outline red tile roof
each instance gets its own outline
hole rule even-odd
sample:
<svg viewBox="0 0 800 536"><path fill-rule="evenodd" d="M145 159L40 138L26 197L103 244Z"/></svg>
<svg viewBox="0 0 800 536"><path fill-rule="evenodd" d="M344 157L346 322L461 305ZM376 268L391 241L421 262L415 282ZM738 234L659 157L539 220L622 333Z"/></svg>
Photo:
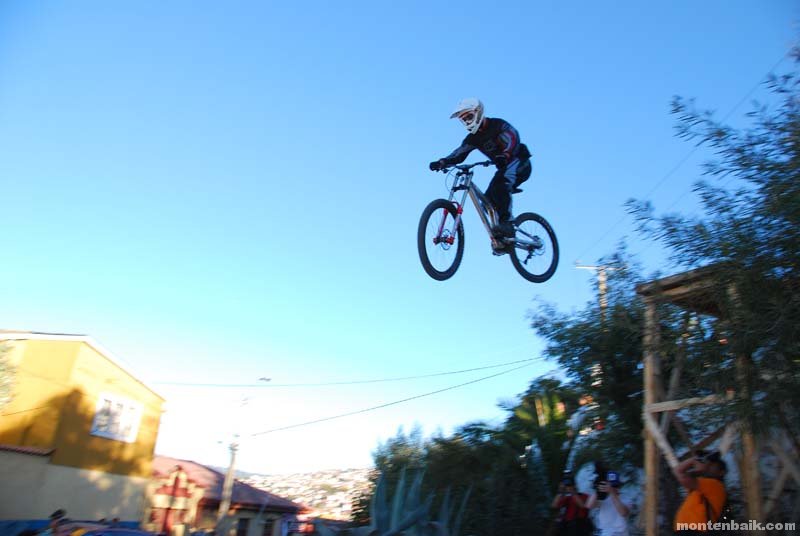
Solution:
<svg viewBox="0 0 800 536"><path fill-rule="evenodd" d="M220 502L225 475L204 465L192 461L157 455L153 458L153 470L154 476L163 477L167 475L178 465L186 472L188 479L204 489L203 501ZM307 507L276 495L235 480L233 490L231 505L260 509L266 502L265 510L299 513L305 511Z"/></svg>
<svg viewBox="0 0 800 536"><path fill-rule="evenodd" d="M17 453L38 456L48 456L54 452L54 448L45 448L0 444L0 451L14 452Z"/></svg>

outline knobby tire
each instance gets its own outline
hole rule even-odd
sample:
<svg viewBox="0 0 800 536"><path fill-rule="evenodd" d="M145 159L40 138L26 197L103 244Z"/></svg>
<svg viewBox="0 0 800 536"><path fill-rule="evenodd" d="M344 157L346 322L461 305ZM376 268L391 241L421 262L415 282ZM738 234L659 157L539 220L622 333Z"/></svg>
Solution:
<svg viewBox="0 0 800 536"><path fill-rule="evenodd" d="M453 229L457 212L456 208L453 202L443 199L438 199L431 202L424 210L419 222L417 240L418 251L421 263L426 273L435 280L442 281L448 279L454 275L462 260L464 249L464 235L463 224L459 222L458 230ZM433 240L437 233L446 210L447 215L443 229L443 237L456 236L453 244L440 243L434 245ZM431 256L440 258L451 257L452 261L445 259L443 266L435 266Z"/></svg>

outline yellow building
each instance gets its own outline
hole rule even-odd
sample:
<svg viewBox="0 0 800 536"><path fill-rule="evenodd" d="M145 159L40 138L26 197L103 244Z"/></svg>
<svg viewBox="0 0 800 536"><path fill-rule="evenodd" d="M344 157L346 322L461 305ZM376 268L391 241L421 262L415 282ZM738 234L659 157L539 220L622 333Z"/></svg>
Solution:
<svg viewBox="0 0 800 536"><path fill-rule="evenodd" d="M0 343L6 346L11 365L15 371L11 402L0 410L0 529L15 521L45 520L55 509L64 508L71 519L91 520L117 518L132 525L141 521L145 488L152 474L152 461L164 399L126 370L112 355L89 336L0 331Z"/></svg>

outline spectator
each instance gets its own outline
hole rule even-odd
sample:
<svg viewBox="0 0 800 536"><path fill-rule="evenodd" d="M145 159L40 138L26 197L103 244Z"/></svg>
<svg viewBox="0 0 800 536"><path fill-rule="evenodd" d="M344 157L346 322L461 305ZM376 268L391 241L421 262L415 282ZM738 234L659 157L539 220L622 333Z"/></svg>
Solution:
<svg viewBox="0 0 800 536"><path fill-rule="evenodd" d="M552 502L551 507L560 511L557 521L557 536L589 536L592 532L591 522L588 516L588 509L586 508L587 494L577 492L573 476L567 471L559 485L558 493Z"/></svg>
<svg viewBox="0 0 800 536"><path fill-rule="evenodd" d="M619 495L619 489L621 485L618 474L613 471L608 471L599 477L595 484L595 493L591 495L586 505L588 509L597 508L595 523L599 536L628 536L627 518L630 513L630 508L621 499Z"/></svg>
<svg viewBox="0 0 800 536"><path fill-rule="evenodd" d="M699 451L696 455L682 462L673 469L673 473L679 482L688 492L687 496L675 515L676 531L678 523L697 523L716 522L720 517L727 498L724 482L724 478L727 471L727 465L721 458L721 454L717 451L709 452ZM682 530L680 534L690 534L693 532ZM698 535L703 532L697 531Z"/></svg>

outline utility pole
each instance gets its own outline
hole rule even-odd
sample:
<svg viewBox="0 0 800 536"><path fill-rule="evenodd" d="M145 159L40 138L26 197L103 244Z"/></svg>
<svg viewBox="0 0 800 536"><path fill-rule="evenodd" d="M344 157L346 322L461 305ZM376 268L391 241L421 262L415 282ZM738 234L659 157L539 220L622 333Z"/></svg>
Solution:
<svg viewBox="0 0 800 536"><path fill-rule="evenodd" d="M619 269L609 265L582 265L576 262L575 267L578 269L584 269L593 271L597 273L598 289L598 295L600 310L600 318L601 326L604 332L607 330L606 323L606 312L608 304L607 297L607 271ZM595 362L592 366L591 370L592 382L592 387L599 387L602 383L602 369L599 362Z"/></svg>
<svg viewBox="0 0 800 536"><path fill-rule="evenodd" d="M594 271L597 273L599 301L601 316L601 323L605 325L605 315L607 307L607 270L615 270L616 268L606 265L581 265L577 261L575 267L578 269L584 269Z"/></svg>
<svg viewBox="0 0 800 536"><path fill-rule="evenodd" d="M235 467L236 455L239 448L239 440L240 434L234 433L233 439L229 445L230 455L230 460L223 484L216 524L217 530L214 532L217 533L221 530L223 522L228 513L232 499L232 495L235 478ZM250 399L244 396L239 406L239 410L234 420L239 420L239 428L242 424L241 419L241 410L246 406ZM271 378L265 377L261 377L257 380L265 383L271 381Z"/></svg>
<svg viewBox="0 0 800 536"><path fill-rule="evenodd" d="M235 471L235 460L239 445L237 441L238 434L229 445L230 455L230 461L223 485L221 499L218 513L217 524L219 526L227 515L231 502Z"/></svg>

